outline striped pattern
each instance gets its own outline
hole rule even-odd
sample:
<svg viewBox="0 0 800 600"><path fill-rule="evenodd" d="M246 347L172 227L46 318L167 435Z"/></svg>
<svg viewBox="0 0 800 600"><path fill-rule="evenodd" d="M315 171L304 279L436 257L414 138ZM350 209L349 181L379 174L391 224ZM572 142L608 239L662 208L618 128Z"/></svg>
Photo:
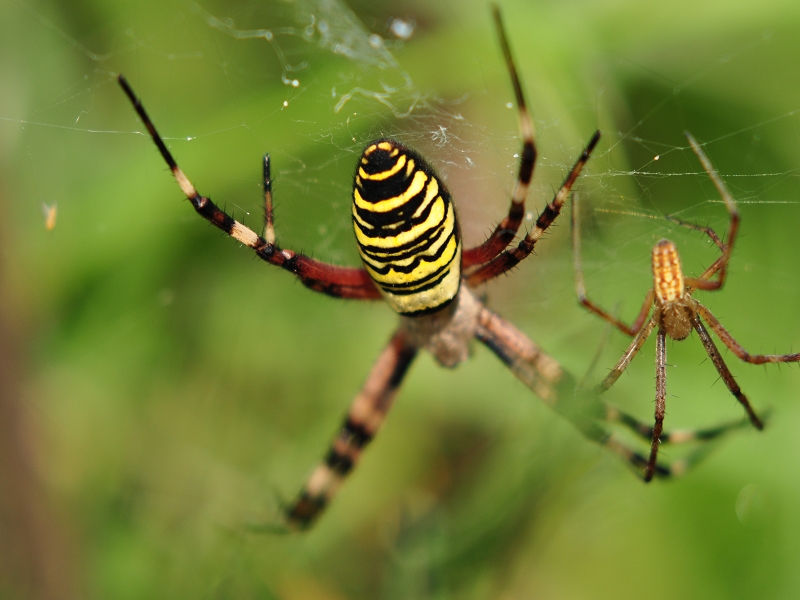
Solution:
<svg viewBox="0 0 800 600"><path fill-rule="evenodd" d="M330 502L347 476L360 459L364 449L378 432L383 423L406 373L417 353L417 348L409 344L405 331L396 332L372 369L361 391L356 397L350 408L343 424L322 462L316 466L296 501L286 509L286 521L289 529L304 529L310 526Z"/></svg>
<svg viewBox="0 0 800 600"><path fill-rule="evenodd" d="M684 278L682 272L681 263L676 246L670 240L662 239L655 246L652 251L652 269L654 277L654 288L656 297L661 304L674 302L684 297L685 290Z"/></svg>
<svg viewBox="0 0 800 600"><path fill-rule="evenodd" d="M415 315L433 312L449 304L458 293L461 276L461 243L458 223L450 194L425 160L413 151L393 140L383 139L371 143L364 151L355 175L352 210L354 229L360 254L366 269L391 307L400 314Z"/></svg>

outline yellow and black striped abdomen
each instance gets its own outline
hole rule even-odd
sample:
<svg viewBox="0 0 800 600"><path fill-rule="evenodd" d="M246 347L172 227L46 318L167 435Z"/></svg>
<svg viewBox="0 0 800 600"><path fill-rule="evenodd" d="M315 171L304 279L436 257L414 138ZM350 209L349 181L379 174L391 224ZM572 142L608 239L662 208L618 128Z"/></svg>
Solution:
<svg viewBox="0 0 800 600"><path fill-rule="evenodd" d="M445 306L457 295L460 283L461 243L458 224L449 192L427 163L416 153L393 140L385 139L372 142L363 153L355 175L352 212L357 243L365 267L392 308L402 314L420 314L434 311Z"/></svg>

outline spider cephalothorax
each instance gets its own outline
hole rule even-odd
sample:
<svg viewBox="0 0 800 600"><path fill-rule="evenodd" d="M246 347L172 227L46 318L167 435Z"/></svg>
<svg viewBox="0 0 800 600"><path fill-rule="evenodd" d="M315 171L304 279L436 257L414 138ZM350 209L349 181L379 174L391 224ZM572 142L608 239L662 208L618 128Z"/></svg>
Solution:
<svg viewBox="0 0 800 600"><path fill-rule="evenodd" d="M654 318L657 322L659 327L664 330L669 337L675 340L683 340L691 333L692 327L691 321L694 314L691 296L687 294L679 255L675 244L668 240L662 238L652 250L652 267L654 282L654 291L656 307Z"/></svg>

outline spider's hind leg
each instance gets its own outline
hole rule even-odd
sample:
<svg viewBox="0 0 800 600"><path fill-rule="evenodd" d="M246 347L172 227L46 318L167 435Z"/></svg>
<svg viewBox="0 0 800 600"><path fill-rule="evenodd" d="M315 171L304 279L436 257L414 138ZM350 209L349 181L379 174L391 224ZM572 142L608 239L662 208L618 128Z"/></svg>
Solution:
<svg viewBox="0 0 800 600"><path fill-rule="evenodd" d="M324 458L313 470L295 501L285 508L285 525L290 530L301 530L310 527L330 502L359 459L366 445L374 438L384 421L400 385L418 349L409 343L405 332L401 330L395 334L374 365L360 393L356 396L340 429Z"/></svg>
<svg viewBox="0 0 800 600"><path fill-rule="evenodd" d="M643 479L648 457L633 448L618 433L609 429L615 424L628 429L644 441L651 442L653 433L651 426L608 404L600 397L601 391L596 387L581 386L577 379L510 323L484 307L480 314L476 337L504 363L518 379L554 410L575 426L584 437L612 451L626 463ZM661 443L673 445L694 442L699 446L670 464L662 460L655 463L653 473L657 478L681 475L703 459L718 441L727 433L745 426L749 421L741 420L698 431L678 430L660 434Z"/></svg>
<svg viewBox="0 0 800 600"><path fill-rule="evenodd" d="M698 429L681 429L660 433L660 444L672 446L684 444L695 444L696 448L678 459L673 460L668 466L662 461L657 464L654 474L660 477L682 475L705 458L721 439L725 435L736 430L749 427L750 421L746 418L727 422L713 427ZM638 437L647 442L652 441L653 431L652 426L615 407L603 402L605 413L604 421L609 424L618 424L629 430ZM616 438L613 433L604 444L638 469L646 467L647 461Z"/></svg>

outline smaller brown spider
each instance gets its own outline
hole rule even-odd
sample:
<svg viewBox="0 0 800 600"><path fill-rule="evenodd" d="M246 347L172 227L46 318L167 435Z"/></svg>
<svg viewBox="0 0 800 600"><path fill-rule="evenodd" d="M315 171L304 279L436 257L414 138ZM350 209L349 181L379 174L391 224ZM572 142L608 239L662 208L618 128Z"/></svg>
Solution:
<svg viewBox="0 0 800 600"><path fill-rule="evenodd" d="M580 235L577 198L573 198L572 221L573 255L575 268L577 296L582 305L634 339L615 366L598 387L598 392L603 393L613 386L652 333L657 327L655 423L652 429L642 429L639 433L651 437L650 455L642 474L645 481L650 481L656 470L656 462L665 412L666 380L666 337L679 341L685 339L695 329L706 351L729 390L743 406L751 423L759 430L763 429L763 423L736 382L703 323L702 318L726 346L741 360L753 364L800 362L800 353L777 355L753 355L746 351L719 322L708 309L691 296L695 290L719 290L724 283L730 258L739 226L740 217L733 197L695 139L686 131L687 139L724 201L730 217L726 244L711 229L667 217L681 225L704 232L721 249L722 255L697 278L684 278L676 244L666 239L660 240L652 250L652 266L654 285L647 293L641 309L633 324L628 326L587 298L581 264L580 249ZM655 308L649 319L651 306ZM718 279L710 280L717 273Z"/></svg>

